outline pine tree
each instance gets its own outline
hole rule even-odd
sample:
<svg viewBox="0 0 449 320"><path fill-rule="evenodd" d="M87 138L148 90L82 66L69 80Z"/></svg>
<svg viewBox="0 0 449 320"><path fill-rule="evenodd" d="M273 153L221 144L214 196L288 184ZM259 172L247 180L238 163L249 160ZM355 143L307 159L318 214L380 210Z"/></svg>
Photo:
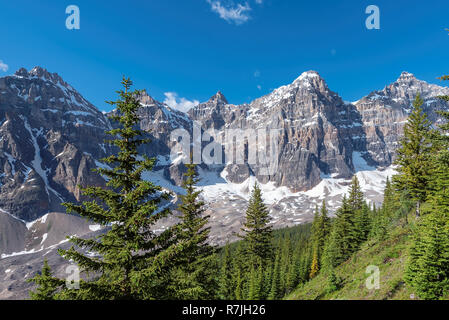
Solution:
<svg viewBox="0 0 449 320"><path fill-rule="evenodd" d="M319 209L318 205L316 205L314 213L314 217L312 222L311 231L311 235L310 239L312 243L316 243L318 241L320 225L320 216Z"/></svg>
<svg viewBox="0 0 449 320"><path fill-rule="evenodd" d="M182 252L185 244L176 242L176 226L170 227L158 234L152 231L152 227L162 218L172 213L167 209L160 208L160 202L169 197L160 187L142 179L142 172L152 170L155 160L145 156L139 160L138 147L150 141L144 137L145 133L138 128L139 120L138 111L141 106L138 100L141 91L130 91L132 81L123 77L123 90L118 91L119 99L108 103L117 107L115 114L109 118L120 126L107 132L116 139L108 141L120 149L119 153L101 160L111 165L112 169L103 168L95 169L98 173L108 178L107 187L88 187L82 189L84 195L95 200L84 202L80 205L65 203L68 213L74 212L101 225L110 227L108 231L94 239L86 239L73 237L69 240L77 246L97 254L96 256L86 255L72 247L68 250L58 250L65 259L71 259L84 271L94 276L91 281L81 280L79 290L63 290L60 296L65 299L162 299L171 298L167 285L170 281L171 270L180 263L178 257Z"/></svg>
<svg viewBox="0 0 449 320"><path fill-rule="evenodd" d="M364 195L361 189L361 187L358 179L356 175L354 175L351 182L349 194L347 201L349 206L354 212L358 210L361 210L364 204Z"/></svg>
<svg viewBox="0 0 449 320"><path fill-rule="evenodd" d="M334 224L331 230L331 232L324 248L321 263L323 267L324 271L328 272L332 269L338 265L337 259L339 254L339 252L337 246L337 231Z"/></svg>
<svg viewBox="0 0 449 320"><path fill-rule="evenodd" d="M262 284L263 280L263 276L262 265L259 265L256 270L253 266L250 272L250 279L249 286L248 299L251 300L258 300L262 299L262 292L263 286Z"/></svg>
<svg viewBox="0 0 449 320"><path fill-rule="evenodd" d="M36 276L26 281L28 282L32 282L38 286L36 291L30 291L29 293L31 300L55 300L57 292L61 286L65 285L65 282L53 277L52 274L51 269L48 263L47 259L45 259L43 268L40 274L34 275Z"/></svg>
<svg viewBox="0 0 449 320"><path fill-rule="evenodd" d="M242 300L246 298L245 291L246 284L245 277L246 270L247 265L244 254L246 250L244 242L239 242L233 256L232 263L232 275L234 291L233 297L237 300Z"/></svg>
<svg viewBox="0 0 449 320"><path fill-rule="evenodd" d="M333 227L335 232L333 242L334 240L335 250L334 263L337 265L341 263L350 257L353 252L355 252L358 247L355 228L354 217L354 212L345 195L342 201L342 205L337 211L337 216Z"/></svg>
<svg viewBox="0 0 449 320"><path fill-rule="evenodd" d="M261 299L267 299L270 293L271 289L273 273L273 267L274 269L273 261L270 261L266 267L265 266L264 275L264 280L262 284L263 289L262 290L262 295Z"/></svg>
<svg viewBox="0 0 449 320"><path fill-rule="evenodd" d="M445 297L449 294L449 230L448 215L440 212L432 212L425 215L416 230L413 239L413 244L411 247L410 257L406 268L405 277L406 282L414 289L420 298L433 300Z"/></svg>
<svg viewBox="0 0 449 320"><path fill-rule="evenodd" d="M235 281L236 287L235 285L234 295L236 300L242 300L245 298L244 283L245 285L242 275L242 271L241 269L237 269L236 272Z"/></svg>
<svg viewBox="0 0 449 320"><path fill-rule="evenodd" d="M354 219L356 234L356 241L359 245L360 244L367 240L370 231L371 225L369 208L367 204L365 203L364 202L362 208L355 213L355 219Z"/></svg>
<svg viewBox="0 0 449 320"><path fill-rule="evenodd" d="M362 242L366 241L369 225L369 214L367 206L364 200L364 195L361 189L359 181L356 175L355 175L352 180L350 187L349 195L347 201L351 211L353 215L353 224L354 250L358 248Z"/></svg>
<svg viewBox="0 0 449 320"><path fill-rule="evenodd" d="M319 218L319 226L317 232L316 238L317 238L317 253L318 263L321 259L321 258L324 248L326 242L329 236L331 224L330 223L330 218L329 218L325 200L323 200Z"/></svg>
<svg viewBox="0 0 449 320"><path fill-rule="evenodd" d="M268 299L273 300L277 300L280 296L281 291L280 266L280 254L277 254L276 257L273 270L272 277L270 293L269 294Z"/></svg>
<svg viewBox="0 0 449 320"><path fill-rule="evenodd" d="M286 289L287 293L291 292L296 286L298 283L299 268L298 263L299 265L299 259L298 254L293 254L292 257L291 261L288 266L287 276L286 281Z"/></svg>
<svg viewBox="0 0 449 320"><path fill-rule="evenodd" d="M449 291L449 153L448 149L449 145L449 139L447 132L449 129L449 113L442 112L441 114L447 121L441 125L438 132L434 132L432 137L434 147L433 152L430 156L434 164L428 196L428 205L422 210L425 214L414 229L411 245L409 249L409 258L404 277L407 284L414 288L419 297L423 299L436 299L447 298ZM443 78L448 81L449 77ZM446 96L446 101L449 101Z"/></svg>
<svg viewBox="0 0 449 320"><path fill-rule="evenodd" d="M420 206L426 199L428 191L428 187L432 165L430 158L432 147L430 136L431 136L430 122L421 107L423 102L419 93L418 93L413 103L413 110L409 117L408 121L404 127L404 136L400 142L401 146L397 151L397 158L395 162L398 166L397 170L399 174L394 177L395 185L401 190L407 190L411 197L416 203L416 215L420 217Z"/></svg>
<svg viewBox="0 0 449 320"><path fill-rule="evenodd" d="M395 191L392 184L391 183L389 178L387 176L386 185L384 191L384 197L381 209L383 214L388 217L392 217L393 214L397 207L397 200L395 196Z"/></svg>
<svg viewBox="0 0 449 320"><path fill-rule="evenodd" d="M322 206L320 212L317 205L314 218L312 226L312 230L311 241L313 249L313 253L312 257L311 268L309 276L311 278L315 277L321 267L321 260L324 249L328 236L330 232L330 220L326 206L325 200L323 200Z"/></svg>
<svg viewBox="0 0 449 320"><path fill-rule="evenodd" d="M195 189L195 185L199 182L196 166L190 156L191 164L186 164L187 170L185 174L186 179L183 182L183 187L186 191L186 195L180 195L181 203L178 208L181 213L181 221L177 227L177 235L178 241L185 244L182 254L177 257L183 261L178 268L172 273L172 283L170 287L173 291L172 296L178 299L210 299L214 298L217 285L216 278L215 278L218 271L213 247L208 244L210 228L206 226L210 217L204 214L204 202L199 200L201 192Z"/></svg>
<svg viewBox="0 0 449 320"><path fill-rule="evenodd" d="M280 271L280 296L282 296L286 293L287 287L287 281L288 269L291 262L291 242L288 233L280 244L278 248L281 250Z"/></svg>
<svg viewBox="0 0 449 320"><path fill-rule="evenodd" d="M269 213L263 201L261 191L256 182L252 191L252 192L246 214L245 221L242 230L244 234L240 236L246 243L248 259L250 264L257 268L259 263L265 263L273 258L272 238L273 240L272 227L273 226L269 225L270 221Z"/></svg>
<svg viewBox="0 0 449 320"><path fill-rule="evenodd" d="M321 229L319 247L321 251L324 247L324 245L330 233L331 223L331 221L328 215L328 212L325 199L323 200L321 209L320 214L320 231Z"/></svg>
<svg viewBox="0 0 449 320"><path fill-rule="evenodd" d="M221 269L220 275L219 290L219 298L226 300L231 300L235 298L234 293L232 270L232 262L229 244L224 247L224 254Z"/></svg>

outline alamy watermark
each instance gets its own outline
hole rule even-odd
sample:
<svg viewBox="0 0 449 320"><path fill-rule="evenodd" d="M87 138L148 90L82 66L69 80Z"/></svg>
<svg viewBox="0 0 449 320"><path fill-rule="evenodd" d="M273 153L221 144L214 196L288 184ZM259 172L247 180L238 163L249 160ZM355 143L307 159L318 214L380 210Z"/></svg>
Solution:
<svg viewBox="0 0 449 320"><path fill-rule="evenodd" d="M66 19L65 24L67 29L72 30L79 30L80 28L80 10L78 6L74 5L70 5L66 7L66 11L64 12L69 15Z"/></svg>
<svg viewBox="0 0 449 320"><path fill-rule="evenodd" d="M370 290L374 290L372 289L379 290L380 288L380 270L378 266L373 265L369 265L366 269L365 273L369 275L365 283L367 289Z"/></svg>
<svg viewBox="0 0 449 320"><path fill-rule="evenodd" d="M367 29L370 30L376 29L379 30L380 28L380 10L378 6L374 5L370 5L366 8L365 13L370 15L366 18L365 24Z"/></svg>
<svg viewBox="0 0 449 320"><path fill-rule="evenodd" d="M70 265L66 267L65 273L69 275L67 276L66 280L66 287L69 289L80 289L80 270L78 266L74 265Z"/></svg>

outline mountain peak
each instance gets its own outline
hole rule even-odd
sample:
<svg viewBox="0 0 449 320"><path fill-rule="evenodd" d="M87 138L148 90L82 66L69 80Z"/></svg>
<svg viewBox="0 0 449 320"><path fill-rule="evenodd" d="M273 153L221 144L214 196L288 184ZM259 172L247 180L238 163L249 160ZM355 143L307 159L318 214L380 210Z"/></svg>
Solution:
<svg viewBox="0 0 449 320"><path fill-rule="evenodd" d="M303 72L293 83L294 88L295 87L300 86L310 88L318 88L321 90L326 88L327 86L324 79L323 79L317 71L310 70L310 71Z"/></svg>
<svg viewBox="0 0 449 320"><path fill-rule="evenodd" d="M409 82L415 80L416 80L416 78L413 74L406 71L403 71L400 76L397 80L397 82Z"/></svg>
<svg viewBox="0 0 449 320"><path fill-rule="evenodd" d="M226 98L222 93L223 92L219 91L218 92L208 100L211 102L221 103L224 104L228 104L228 102Z"/></svg>
<svg viewBox="0 0 449 320"><path fill-rule="evenodd" d="M57 84L58 82L65 86L67 86L67 82L66 84L63 79L56 73L51 73L47 71L48 70L39 66L35 66L34 68L29 71L25 68L21 68L15 72L14 76L24 78L38 78L47 81L47 80Z"/></svg>
<svg viewBox="0 0 449 320"><path fill-rule="evenodd" d="M311 79L321 79L321 77L317 71L311 70L309 71L304 72L294 81L301 81Z"/></svg>
<svg viewBox="0 0 449 320"><path fill-rule="evenodd" d="M142 90L141 94L139 95L138 99L142 105L147 106L155 105L159 104L159 102L155 100L152 96L150 96L146 90Z"/></svg>

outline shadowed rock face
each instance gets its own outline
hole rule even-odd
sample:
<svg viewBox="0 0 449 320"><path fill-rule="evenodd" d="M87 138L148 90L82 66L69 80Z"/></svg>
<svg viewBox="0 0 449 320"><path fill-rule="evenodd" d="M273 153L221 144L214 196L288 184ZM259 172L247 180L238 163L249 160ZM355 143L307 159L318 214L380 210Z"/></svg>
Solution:
<svg viewBox="0 0 449 320"><path fill-rule="evenodd" d="M0 207L21 219L31 221L50 211L59 211L63 210L60 204L63 200L78 201L82 199L78 185L103 184L103 179L90 170L96 167L95 160L104 156L109 152L103 141L105 137L104 131L109 128L109 123L103 114L81 96L78 92L65 82L55 73L51 74L42 68L37 67L29 71L21 69L12 76L0 78Z"/></svg>

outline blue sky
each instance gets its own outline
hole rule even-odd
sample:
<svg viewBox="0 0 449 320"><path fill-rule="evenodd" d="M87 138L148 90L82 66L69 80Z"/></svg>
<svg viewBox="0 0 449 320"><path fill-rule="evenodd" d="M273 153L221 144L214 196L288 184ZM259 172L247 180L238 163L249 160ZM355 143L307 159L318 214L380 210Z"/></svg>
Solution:
<svg viewBox="0 0 449 320"><path fill-rule="evenodd" d="M353 101L393 81L405 70L426 81L437 83L436 77L449 72L449 35L445 28L449 28L449 5L446 0L388 0L332 0L297 1L289 0L155 0L142 1L32 0L0 1L0 25L1 29L0 54L0 76L11 74L20 67L30 68L39 65L59 74L89 100L102 110L108 110L105 100L114 99L122 74L131 77L138 89L146 88L152 96L161 101L170 97L170 104L205 101L220 89L232 104L248 102L294 80L304 71L316 70L324 77L331 89L337 92L346 100ZM65 27L66 7L73 4L80 8L80 30L69 30ZM365 25L367 5L376 4L380 10L380 30L368 30Z"/></svg>

